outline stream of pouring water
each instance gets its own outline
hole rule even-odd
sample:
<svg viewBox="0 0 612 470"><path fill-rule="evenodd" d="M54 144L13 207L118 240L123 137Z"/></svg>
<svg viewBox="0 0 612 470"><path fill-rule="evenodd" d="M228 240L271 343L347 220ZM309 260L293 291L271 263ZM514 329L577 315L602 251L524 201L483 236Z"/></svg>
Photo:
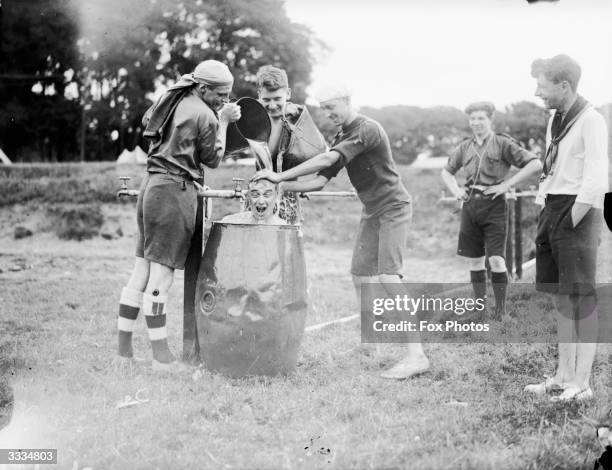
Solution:
<svg viewBox="0 0 612 470"><path fill-rule="evenodd" d="M249 139L246 139L255 157L258 161L261 168L266 169L273 170L272 159L271 154L266 142Z"/></svg>

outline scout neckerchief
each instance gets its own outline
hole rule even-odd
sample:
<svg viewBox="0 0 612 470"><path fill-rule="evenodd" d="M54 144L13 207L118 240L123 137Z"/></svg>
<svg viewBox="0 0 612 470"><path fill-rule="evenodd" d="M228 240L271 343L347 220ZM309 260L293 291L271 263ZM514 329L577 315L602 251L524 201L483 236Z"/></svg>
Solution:
<svg viewBox="0 0 612 470"><path fill-rule="evenodd" d="M559 144L573 126L577 120L589 106L589 103L582 97L578 95L574 103L565 117L557 110L553 119L551 127L551 140L546 152L541 180L553 175L554 168L558 155L558 150Z"/></svg>
<svg viewBox="0 0 612 470"><path fill-rule="evenodd" d="M485 155L487 150L490 143L493 138L493 132L491 131L486 144L481 154L474 145L475 137L471 142L471 147L474 151L474 153L478 156L479 160L477 171L472 184L470 192L468 196L468 200L470 200L472 196L474 190L474 186L478 184L478 180L480 173L482 161Z"/></svg>

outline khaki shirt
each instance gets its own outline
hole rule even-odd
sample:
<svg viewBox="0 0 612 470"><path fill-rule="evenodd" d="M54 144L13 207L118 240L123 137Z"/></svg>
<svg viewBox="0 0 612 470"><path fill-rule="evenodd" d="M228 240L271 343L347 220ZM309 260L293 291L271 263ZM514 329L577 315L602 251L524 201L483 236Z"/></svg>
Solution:
<svg viewBox="0 0 612 470"><path fill-rule="evenodd" d="M170 121L165 127L161 138L152 142L148 152L147 171L152 172L160 172L174 174L196 180L202 177L202 164L212 168L217 167L223 154L218 150L217 138L218 122L216 114L198 95L195 88L179 102Z"/></svg>
<svg viewBox="0 0 612 470"><path fill-rule="evenodd" d="M466 139L459 143L454 152L449 158L445 170L454 175L459 169L463 168L467 179L467 184L493 185L501 183L506 177L511 167L523 168L530 160L538 159L536 155L523 148L509 135L492 133L483 141L482 145L478 145L474 136ZM480 169L477 182L475 181L479 165ZM481 163L479 153L482 158Z"/></svg>

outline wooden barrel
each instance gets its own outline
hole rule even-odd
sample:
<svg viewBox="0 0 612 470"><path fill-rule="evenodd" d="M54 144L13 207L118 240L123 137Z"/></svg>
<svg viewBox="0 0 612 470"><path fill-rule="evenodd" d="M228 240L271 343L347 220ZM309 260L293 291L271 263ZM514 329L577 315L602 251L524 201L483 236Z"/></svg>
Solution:
<svg viewBox="0 0 612 470"><path fill-rule="evenodd" d="M266 375L271 376L290 373L295 368L298 351L304 331L307 308L307 291L305 263L301 230L295 226L282 226L227 224L215 222L212 227L201 262L196 293L196 318L201 359L209 369L231 377L240 377L252 375Z"/></svg>

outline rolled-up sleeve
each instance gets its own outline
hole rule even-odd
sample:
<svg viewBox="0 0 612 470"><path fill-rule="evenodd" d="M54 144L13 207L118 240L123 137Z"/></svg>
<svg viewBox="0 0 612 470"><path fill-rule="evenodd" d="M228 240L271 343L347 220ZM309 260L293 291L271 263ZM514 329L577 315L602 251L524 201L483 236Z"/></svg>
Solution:
<svg viewBox="0 0 612 470"><path fill-rule="evenodd" d="M321 170L316 174L322 176L323 176L329 180L335 177L343 167L344 165L338 159L338 161L329 167Z"/></svg>
<svg viewBox="0 0 612 470"><path fill-rule="evenodd" d="M522 168L529 162L538 158L536 155L528 151L519 145L519 143L509 138L504 138L503 149L502 153L503 157L509 164L518 168Z"/></svg>
<svg viewBox="0 0 612 470"><path fill-rule="evenodd" d="M576 198L576 202L601 207L603 201L604 195L608 190L608 169L609 165L608 156L608 133L605 121L601 115L594 114L585 121L583 126L584 162L582 182Z"/></svg>
<svg viewBox="0 0 612 470"><path fill-rule="evenodd" d="M212 168L216 168L220 163L222 156L222 146L217 137L218 123L212 119L200 119L198 125L198 135L196 141L196 153L198 162Z"/></svg>
<svg viewBox="0 0 612 470"><path fill-rule="evenodd" d="M332 146L330 150L336 150L341 156L340 160L342 167L348 163L354 158L360 154L372 149L379 145L381 141L381 131L375 123L369 122L365 122L360 125L359 132L354 136L341 141L336 145Z"/></svg>
<svg viewBox="0 0 612 470"><path fill-rule="evenodd" d="M459 169L463 166L463 149L460 143L454 150L449 157L445 169L446 171L453 175L455 175Z"/></svg>

